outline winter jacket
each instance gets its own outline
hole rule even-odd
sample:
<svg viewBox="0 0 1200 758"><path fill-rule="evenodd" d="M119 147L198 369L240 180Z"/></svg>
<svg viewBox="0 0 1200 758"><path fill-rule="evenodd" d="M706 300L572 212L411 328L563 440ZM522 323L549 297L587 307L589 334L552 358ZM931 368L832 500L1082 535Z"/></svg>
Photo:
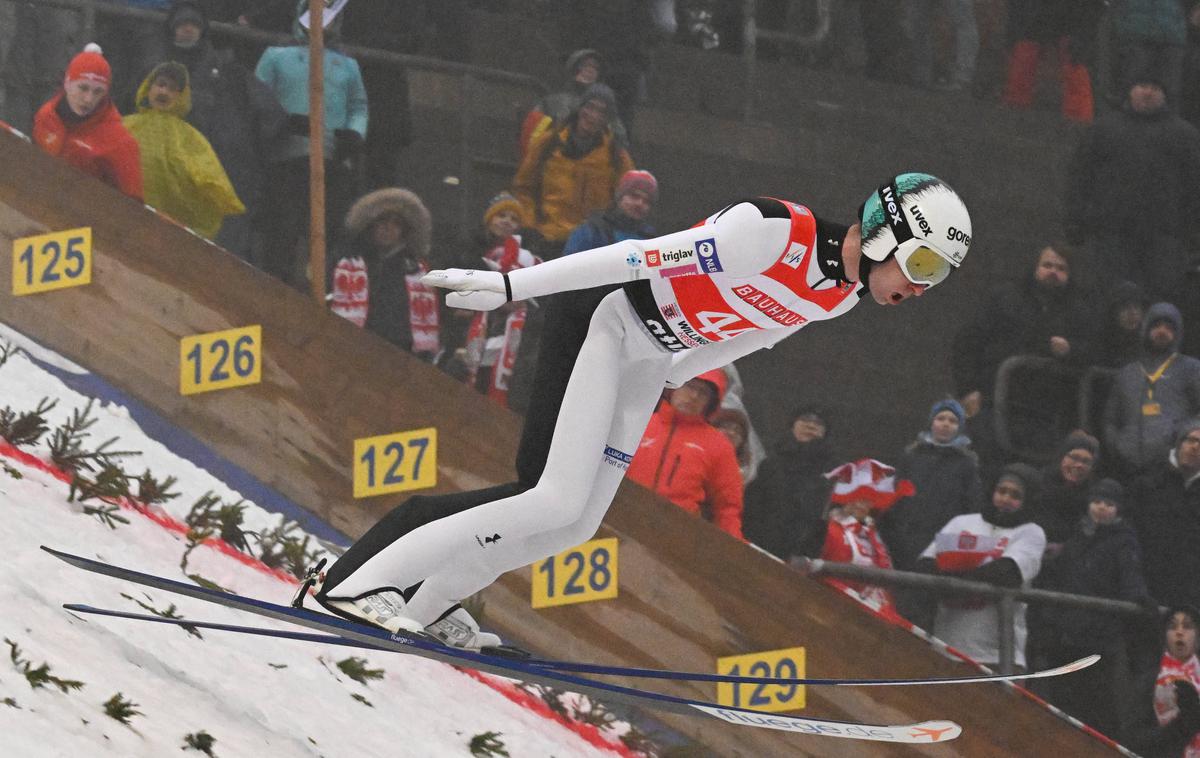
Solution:
<svg viewBox="0 0 1200 758"><path fill-rule="evenodd" d="M1044 468L1041 486L1029 500L1027 506L1034 522L1043 527L1048 543L1062 544L1071 536L1080 521L1087 513L1089 498L1088 491L1094 480L1090 476L1076 485L1063 479L1059 458Z"/></svg>
<svg viewBox="0 0 1200 758"><path fill-rule="evenodd" d="M331 48L324 50L324 147L326 156L333 159L336 149L337 131L354 131L361 140L366 138L368 123L368 103L359 65L354 59ZM307 116L309 112L308 87L309 56L307 46L292 45L281 47L270 47L265 50L256 68L256 76L270 88L286 112L295 116ZM304 128L298 130L294 127L291 134L272 150L267 160L275 162L308 156L308 136Z"/></svg>
<svg viewBox="0 0 1200 758"><path fill-rule="evenodd" d="M970 440L961 435L950 445L937 445L925 433L907 449L896 467L896 480L910 480L916 489L915 494L901 499L882 515L881 530L898 569L911 570L917 558L941 528L954 516L979 510L982 499L977 457L968 447Z"/></svg>
<svg viewBox="0 0 1200 758"><path fill-rule="evenodd" d="M969 580L983 581L1003 586L1028 586L1040 572L1046 542L1043 530L1029 520L1024 508L1014 513L1000 514L989 503L981 513L957 516L945 525L922 554L923 568ZM934 627L935 636L977 661L986 664L995 664L1000 660L998 603L947 599L940 602ZM1018 603L1014 615L1015 663L1025 666L1026 604Z"/></svg>
<svg viewBox="0 0 1200 758"><path fill-rule="evenodd" d="M1141 360L1125 365L1118 373L1109 394L1105 413L1104 434L1105 443L1131 470L1141 470L1166 458L1173 444L1177 425L1184 420L1200 414L1200 360L1178 352L1183 336L1183 321L1178 309L1168 303L1157 303L1147 310L1141 331L1143 346L1152 323L1163 318L1169 319L1174 327L1176 339L1166 354L1150 356L1143 351ZM1158 379L1152 383L1149 378L1169 359L1169 364ZM1146 412L1147 407L1153 408L1153 412Z"/></svg>
<svg viewBox="0 0 1200 758"><path fill-rule="evenodd" d="M1099 118L1083 137L1069 163L1065 211L1068 234L1082 240L1093 234L1137 234L1139 230L1186 239L1200 225L1200 131L1167 108L1150 114L1137 113L1127 108Z"/></svg>
<svg viewBox="0 0 1200 758"><path fill-rule="evenodd" d="M1129 518L1135 527L1142 550L1144 572L1150 594L1163 605L1174 607L1185 604L1200 604L1200 525L1200 477L1196 476L1187 479L1177 466L1173 450L1167 460L1136 481L1131 489Z"/></svg>
<svg viewBox="0 0 1200 758"><path fill-rule="evenodd" d="M1044 291L1035 281L1031 265L1029 274L1019 281L1002 285L989 293L982 307L956 335L952 355L952 370L957 394L961 396L977 390L990 397L993 392L997 369L1005 359L1018 355L1050 357L1049 340L1051 336L1062 336L1070 342L1072 350L1064 360L1069 365L1082 367L1090 362L1096 319L1089 300L1072 279L1062 290Z"/></svg>
<svg viewBox="0 0 1200 758"><path fill-rule="evenodd" d="M361 198L351 207L346 220L346 241L331 262L358 257L365 263L368 292L368 309L364 327L407 351L413 351L412 314L407 277L428 269L426 262L431 247L432 221L428 211L416 195L405 189L389 188L373 192ZM381 254L370 242L370 229L375 222L390 213L401 217L406 236L400 249ZM338 284L332 276L326 280ZM441 305L434 305L438 309L440 317Z"/></svg>
<svg viewBox="0 0 1200 758"><path fill-rule="evenodd" d="M531 142L530 149L518 169L512 185L512 192L522 204L527 219L534 219L533 227L547 240L554 243L564 243L573 229L585 220L589 213L607 208L611 203L621 176L635 167L628 153L616 144L611 131L606 131L594 148L581 155L574 155L571 143L571 124L556 131L548 131Z"/></svg>
<svg viewBox="0 0 1200 758"><path fill-rule="evenodd" d="M205 136L220 160L239 197L250 209L254 209L265 193L265 156L284 130L287 115L270 89L236 59L232 51L215 49L208 37L208 25L206 16L203 35L195 47L188 49L170 46L169 59L185 64L189 72L192 108L186 119ZM205 15L204 3L191 2L174 4L167 21L169 45L171 18L183 6Z"/></svg>
<svg viewBox="0 0 1200 758"><path fill-rule="evenodd" d="M1037 581L1037 587L1062 592L1136 602L1148 602L1149 596L1141 566L1141 552L1136 533L1130 524L1122 520L1098 526L1085 517L1079 521L1057 558L1047 565ZM1049 606L1040 611L1048 645L1079 649L1107 650L1122 643L1123 625L1121 618L1104 612L1066 606Z"/></svg>
<svg viewBox="0 0 1200 758"><path fill-rule="evenodd" d="M651 418L627 473L628 478L656 492L692 514L702 515L704 510L710 510L715 525L734 536L742 539L743 496L741 476L735 452L729 440L702 416L683 416L668 403L663 402ZM703 374L703 378L722 373L718 370Z"/></svg>
<svg viewBox="0 0 1200 758"><path fill-rule="evenodd" d="M1184 45L1187 37L1187 24L1182 3L1178 0L1122 0L1112 5L1112 20L1114 37L1123 42L1151 43L1158 46L1173 45Z"/></svg>
<svg viewBox="0 0 1200 758"><path fill-rule="evenodd" d="M647 239L655 236L654 228L645 223L631 219L614 207L605 211L594 213L582 224L573 230L562 252L565 255L604 246L628 239Z"/></svg>
<svg viewBox="0 0 1200 758"><path fill-rule="evenodd" d="M64 93L60 91L40 108L34 119L33 140L43 151L61 158L74 167L115 187L123 193L140 201L143 199L143 180L137 143L122 123L120 114L110 100L103 102L93 113L82 119L76 117L67 104Z"/></svg>
<svg viewBox="0 0 1200 758"><path fill-rule="evenodd" d="M829 467L831 457L828 444L822 439L803 444L790 439L780 445L760 465L755 479L746 486L744 498L743 531L746 539L784 560L800 555L816 558L826 529L823 516L831 487L830 482L822 475Z"/></svg>
<svg viewBox="0 0 1200 758"><path fill-rule="evenodd" d="M190 88L186 83L171 109L157 110L149 103L149 91L156 77L157 67L140 85L136 100L138 113L125 117L124 124L138 142L147 203L207 238L216 237L225 216L244 213L245 207L237 195L217 156L204 136L184 120L190 110Z"/></svg>

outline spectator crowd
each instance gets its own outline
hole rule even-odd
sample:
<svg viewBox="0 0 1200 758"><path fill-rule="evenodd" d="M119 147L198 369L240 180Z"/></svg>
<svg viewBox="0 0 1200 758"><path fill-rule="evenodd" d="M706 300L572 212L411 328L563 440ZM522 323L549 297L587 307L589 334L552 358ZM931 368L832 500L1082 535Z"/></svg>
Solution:
<svg viewBox="0 0 1200 758"><path fill-rule="evenodd" d="M836 65L834 48L855 28L862 39L864 75L947 93L993 94L1008 108L1032 107L1041 55L1055 57L1061 84L1061 114L1083 128L1066 175L1061 236L1032 249L1017 276L988 290L958 331L947 359L953 391L920 399L925 424L886 459L836 460L833 450L861 444L836 440L838 421L812 398L798 398L777 442L765 447L746 409L742 381L734 365L707 372L664 394L628 470L629 478L727 533L791 563L812 558L1131 601L1147 608L1146 622L1066 607L1017 605L1016 665L1037 669L1101 652L1086 682L1050 679L1041 692L1060 707L1149 755L1200 755L1200 641L1200 368L1194 259L1200 222L1200 2L1012 0L999 27L987 0L863 0L835 9L833 40L810 55L814 65ZM101 15L95 44L82 45L79 17L70 10L0 1L0 118L30 129L35 145L201 234L295 288L307 289L309 130L307 37L313 22L324 27L324 130L328 305L334 313L448 372L502 405L523 409L540 335L540 304L517 302L491 313L451 311L419 279L432 268L458 265L506 272L626 239L652 237L660 182L637 160L636 113L654 48L668 37L707 49L737 49L738 2L562 2L555 5L564 44L563 82L514 124L516 171L449 251L435 246L431 213L420 196L400 186L398 152L413 140L406 79L344 53L342 43L468 60L465 2L360 0L327 3L323 19L308 19L308 1L130 0L120 4L163 11L161 26ZM886 617L913 622L982 664L1001 659L997 602L846 582L840 586ZM220 47L210 31L213 20L293 34L294 45ZM1097 35L1109 29L1110 80L1097 83ZM762 2L765 24L782 4ZM1005 63L987 68L998 46Z"/></svg>

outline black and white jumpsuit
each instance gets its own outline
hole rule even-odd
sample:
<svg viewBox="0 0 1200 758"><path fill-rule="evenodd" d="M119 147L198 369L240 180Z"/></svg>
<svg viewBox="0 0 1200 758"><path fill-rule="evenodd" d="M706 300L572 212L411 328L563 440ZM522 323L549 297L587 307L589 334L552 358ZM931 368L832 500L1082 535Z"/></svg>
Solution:
<svg viewBox="0 0 1200 758"><path fill-rule="evenodd" d="M330 568L318 599L356 598L388 588L402 593L408 602L406 616L429 625L464 598L493 582L498 576L585 542L598 530L664 387L677 387L697 375L774 344L811 322L840 316L856 304L866 290L844 277L840 246L848 227L819 221L803 205L766 198L732 204L690 229L647 240L627 240L509 273L512 300L570 292L549 300L532 404L528 408L517 461L518 481L484 490L409 498L364 535ZM446 302L470 304L475 293L455 292ZM488 292L492 309L508 298Z"/></svg>

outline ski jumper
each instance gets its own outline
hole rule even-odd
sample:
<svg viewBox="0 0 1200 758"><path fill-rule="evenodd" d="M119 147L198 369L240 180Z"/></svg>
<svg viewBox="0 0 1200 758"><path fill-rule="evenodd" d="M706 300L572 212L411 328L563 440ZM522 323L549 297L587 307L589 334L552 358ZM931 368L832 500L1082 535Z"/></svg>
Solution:
<svg viewBox="0 0 1200 758"><path fill-rule="evenodd" d="M848 228L818 220L803 205L763 198L732 204L690 229L647 240L628 240L510 272L505 280L512 301L574 291L566 297L550 298L535 381L538 390L527 413L518 455L516 482L473 492L413 497L397 507L350 548L329 570L317 600L357 598L388 589L404 594L410 619L431 624L461 600L493 582L498 576L584 542L595 534L615 494L664 386L677 387L697 375L774 344L811 322L833 318L849 311L867 291L845 277L840 246Z"/></svg>

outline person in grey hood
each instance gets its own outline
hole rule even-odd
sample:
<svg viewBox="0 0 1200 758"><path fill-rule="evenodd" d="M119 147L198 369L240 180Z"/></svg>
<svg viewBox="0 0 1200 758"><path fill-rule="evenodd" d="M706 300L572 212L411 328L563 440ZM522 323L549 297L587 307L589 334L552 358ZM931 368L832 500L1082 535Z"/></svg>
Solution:
<svg viewBox="0 0 1200 758"><path fill-rule="evenodd" d="M1105 413L1104 440L1118 472L1126 476L1140 472L1165 458L1171 448L1178 423L1200 413L1200 360L1178 352L1183 334L1182 318L1178 309L1169 303L1159 302L1149 308L1143 323L1140 359L1120 368L1111 390Z"/></svg>

